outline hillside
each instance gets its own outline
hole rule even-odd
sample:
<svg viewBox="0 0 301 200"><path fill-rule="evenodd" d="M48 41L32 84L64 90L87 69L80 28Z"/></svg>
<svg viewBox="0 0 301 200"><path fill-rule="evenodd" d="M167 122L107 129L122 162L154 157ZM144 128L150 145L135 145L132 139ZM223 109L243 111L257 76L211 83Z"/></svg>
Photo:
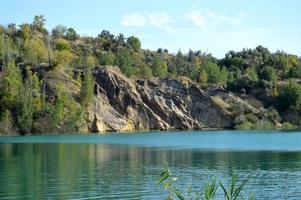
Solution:
<svg viewBox="0 0 301 200"><path fill-rule="evenodd" d="M126 38L120 33L117 37L106 30L96 37L80 37L74 29L59 25L50 32L44 28L46 20L41 16L36 16L31 24L24 23L18 27L14 24L0 27L0 134L11 134L81 132L133 131L142 130L180 130L219 129L245 129L296 128L300 126L301 81L301 61L299 57L280 51L273 53L261 46L254 49L245 49L240 52L231 51L222 59L197 51L190 51L186 54L181 52L173 54L164 49L153 51L142 49L139 39L133 36Z"/></svg>

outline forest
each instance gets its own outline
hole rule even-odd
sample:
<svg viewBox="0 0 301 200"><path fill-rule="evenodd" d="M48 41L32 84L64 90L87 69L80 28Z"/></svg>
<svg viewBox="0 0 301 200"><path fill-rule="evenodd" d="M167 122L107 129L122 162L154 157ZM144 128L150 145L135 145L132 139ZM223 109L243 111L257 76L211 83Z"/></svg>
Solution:
<svg viewBox="0 0 301 200"><path fill-rule="evenodd" d="M265 90L269 100L266 107L274 107L277 111L275 118L279 118L284 113L289 111L300 112L301 100L301 88L300 84L301 72L301 58L296 55L289 54L283 51L272 52L260 45L254 49L244 49L238 52L230 51L222 59L218 59L212 55L201 51L195 51L171 53L166 49L160 48L155 51L142 48L139 38L132 36L127 37L122 34L115 35L104 29L97 37L87 37L81 36L71 27L58 25L50 31L45 28L46 20L42 15L36 15L31 23L0 25L0 133L33 133L47 125L51 132L61 132L63 126L68 127L68 131L74 131L85 118L86 109L91 104L94 93L94 86L93 69L97 66L118 66L123 74L132 79L146 79L170 77L175 79L188 78L193 82L202 86L220 85L235 93L248 93L251 88L260 88ZM47 84L45 84L43 74L50 71L53 77L58 76L63 73L71 77L73 82L80 88L79 94L76 98L65 91L69 89L64 81L56 85L55 98L50 98ZM298 117L294 122L289 124L289 127L297 127L301 122Z"/></svg>

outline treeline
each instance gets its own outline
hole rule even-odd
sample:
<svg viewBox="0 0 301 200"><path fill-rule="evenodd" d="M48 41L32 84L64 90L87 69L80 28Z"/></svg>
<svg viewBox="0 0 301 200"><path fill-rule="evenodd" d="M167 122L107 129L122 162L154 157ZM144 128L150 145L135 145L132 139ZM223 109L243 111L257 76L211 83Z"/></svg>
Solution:
<svg viewBox="0 0 301 200"><path fill-rule="evenodd" d="M184 76L200 84L217 84L230 85L240 80L252 81L259 85L265 85L274 95L280 110L286 110L293 106L297 108L301 102L301 90L296 81L286 84L285 88L280 90L279 81L298 80L301 76L301 60L296 56L280 51L272 53L261 45L254 49L245 49L240 52L229 51L223 59L218 59L209 54L199 51L190 51L184 54L180 51L175 54L170 53L165 49L160 48L156 51L142 49L140 40L133 36L127 38L122 34L114 35L107 31L103 31L96 37L82 37L72 28L59 25L49 32L45 27L46 19L42 15L34 17L33 23L25 23L20 25L12 24L5 26L0 26L0 112L2 128L6 131L14 130L26 133L39 129L44 124L39 120L46 118L51 122L51 130L59 131L68 126L71 131L77 128L84 118L85 108L89 106L93 98L93 88L94 82L91 70L96 66L109 65L116 65L128 77L141 78L162 77L171 76L175 78ZM45 91L45 84L36 72L46 70L57 70L62 69L68 72L81 88L78 99L70 96L64 83L57 84L55 100L50 100Z"/></svg>

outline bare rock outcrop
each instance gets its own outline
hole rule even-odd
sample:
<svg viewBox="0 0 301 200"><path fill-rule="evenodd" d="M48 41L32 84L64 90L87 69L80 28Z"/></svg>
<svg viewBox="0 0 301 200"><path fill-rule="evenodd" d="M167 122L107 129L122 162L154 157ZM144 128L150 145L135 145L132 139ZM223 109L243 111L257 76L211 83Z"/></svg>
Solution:
<svg viewBox="0 0 301 200"><path fill-rule="evenodd" d="M118 131L153 130L195 130L207 128L233 128L235 119L242 114L250 114L260 117L263 111L255 108L235 94L230 92L222 87L215 87L205 90L198 85L188 80L178 80L170 78L146 80L135 80L129 79L122 74L117 67L102 67L94 70L93 74L95 78L95 96L93 105L88 112L88 129L93 132Z"/></svg>

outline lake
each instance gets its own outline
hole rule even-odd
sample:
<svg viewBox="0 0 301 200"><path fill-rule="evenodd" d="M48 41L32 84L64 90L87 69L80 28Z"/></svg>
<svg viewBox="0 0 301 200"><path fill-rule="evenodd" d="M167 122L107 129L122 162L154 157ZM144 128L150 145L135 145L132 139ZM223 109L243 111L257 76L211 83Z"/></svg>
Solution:
<svg viewBox="0 0 301 200"><path fill-rule="evenodd" d="M301 132L295 131L288 132L278 131L202 131L200 132L144 133L126 134L82 135L17 136L11 137L0 137L0 199L22 198L39 199L140 199L158 200L166 198L167 192L156 184L161 170L167 162L169 167L179 179L177 183L179 187L185 189L191 185L195 188L201 189L206 182L216 179L227 184L233 171L237 173L240 180L244 180L249 174L251 177L246 185L243 194L253 193L256 199L301 199ZM218 194L218 199L223 198L220 188Z"/></svg>

